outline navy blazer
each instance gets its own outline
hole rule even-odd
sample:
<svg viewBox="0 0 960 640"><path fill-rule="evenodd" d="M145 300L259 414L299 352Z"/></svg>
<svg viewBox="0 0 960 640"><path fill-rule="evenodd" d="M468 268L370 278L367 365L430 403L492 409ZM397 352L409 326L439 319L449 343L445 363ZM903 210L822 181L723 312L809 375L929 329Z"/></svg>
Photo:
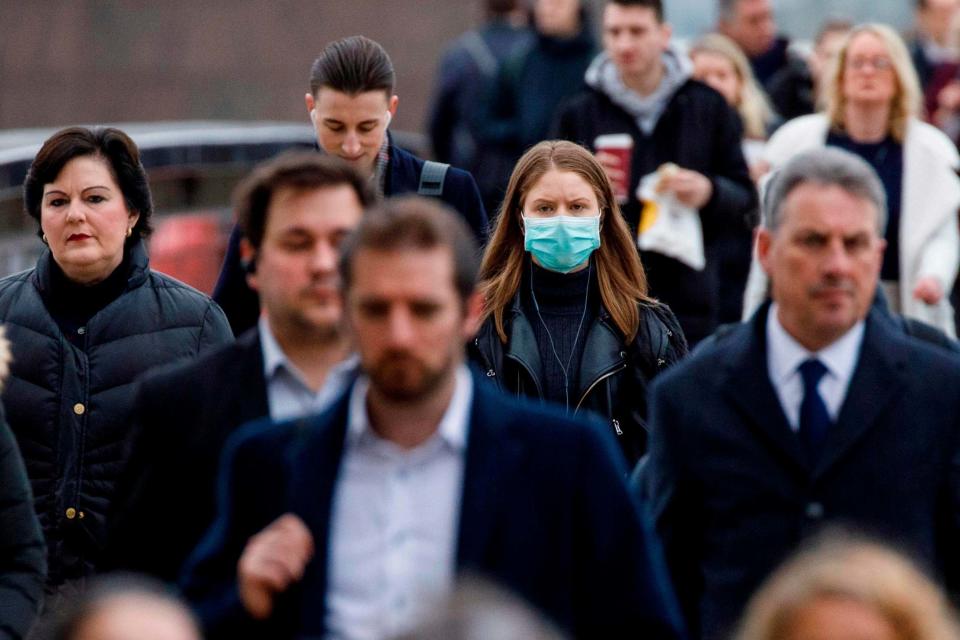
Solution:
<svg viewBox="0 0 960 640"><path fill-rule="evenodd" d="M229 238L225 257L212 296L226 314L235 335L239 335L256 324L260 309L257 293L249 287L246 281L246 272L240 260L240 244L241 234L239 226L235 225ZM481 246L485 243L489 222L477 185L472 175L460 169L450 167L446 173L442 192L439 199L459 212L470 227ZM417 193L424 161L394 144L391 139L389 146L389 157L388 172L384 192L385 196Z"/></svg>
<svg viewBox="0 0 960 640"><path fill-rule="evenodd" d="M210 525L215 514L217 469L223 447L231 433L249 421L266 416L269 412L260 337L258 329L252 329L233 342L191 361L151 371L138 383L133 412L132 444L126 468L118 487L118 496L110 519L105 567L146 573L170 582L175 581L184 562Z"/></svg>
<svg viewBox="0 0 960 640"><path fill-rule="evenodd" d="M680 616L658 545L644 516L627 489L622 459L603 424L574 420L556 411L499 394L474 378L474 396L471 408L456 558L457 570L479 573L507 586L550 615L559 625L582 637L682 637ZM252 425L234 438L223 460L220 510L216 524L195 555L184 577L185 591L207 627L208 638L323 636L331 507L344 444L349 394L324 414L306 421ZM301 583L286 593L272 619L259 627L244 616L236 594L235 567L248 538L288 510L301 516L314 536L316 552Z"/></svg>
<svg viewBox="0 0 960 640"><path fill-rule="evenodd" d="M813 462L805 458L798 436L790 428L767 372L765 326L769 305L764 305L749 322L703 344L693 355L656 379L652 389L650 449L642 477L691 633L707 638L724 637L755 589L805 538L826 524L843 524L908 551L939 577L954 580L959 574L954 549L960 532L960 358L907 336L873 310L868 316L858 362L836 424L830 428L821 456Z"/></svg>

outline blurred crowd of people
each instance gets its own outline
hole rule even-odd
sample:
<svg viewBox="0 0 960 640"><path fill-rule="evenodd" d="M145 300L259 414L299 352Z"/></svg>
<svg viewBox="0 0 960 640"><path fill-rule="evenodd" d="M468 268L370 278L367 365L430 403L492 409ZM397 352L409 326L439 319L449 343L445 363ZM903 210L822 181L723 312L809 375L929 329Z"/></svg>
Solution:
<svg viewBox="0 0 960 640"><path fill-rule="evenodd" d="M213 298L150 268L151 192L134 140L114 127L66 127L42 144L23 183L24 207L46 248L34 268L0 280L0 637L96 640L230 638L525 638L604 637L871 640L960 638L952 604L960 587L960 357L953 297L960 258L960 0L918 0L915 32L903 37L888 25L826 19L808 52L778 30L770 0L718 0L716 32L678 43L660 0L606 0L598 29L580 0L487 0L487 22L450 43L441 57L428 128L435 159L423 159L396 144L389 128L399 104L393 63L381 44L359 35L330 42L312 63L304 105L317 137L317 151L288 152L258 165L234 191L235 226Z"/></svg>

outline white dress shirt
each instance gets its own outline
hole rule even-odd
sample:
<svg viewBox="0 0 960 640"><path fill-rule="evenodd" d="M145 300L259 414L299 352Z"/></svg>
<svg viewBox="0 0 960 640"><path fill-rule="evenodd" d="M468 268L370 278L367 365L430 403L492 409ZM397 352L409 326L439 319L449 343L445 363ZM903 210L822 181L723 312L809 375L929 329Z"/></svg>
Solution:
<svg viewBox="0 0 960 640"><path fill-rule="evenodd" d="M308 386L302 373L288 358L273 335L265 316L261 316L258 322L264 366L264 377L266 384L268 406L271 419L277 422L322 412L347 389L359 366L359 358L354 354L331 368L321 388L315 392Z"/></svg>
<svg viewBox="0 0 960 640"><path fill-rule="evenodd" d="M343 457L333 499L328 563L329 575L325 616L328 637L353 640L386 638L411 630L453 585L468 422L473 390L471 378L465 365L457 369L455 391L436 432L425 443L406 450L378 436L370 425L366 404L368 381L363 375L356 381L349 400L349 417Z"/></svg>
<svg viewBox="0 0 960 640"><path fill-rule="evenodd" d="M768 373L790 426L796 432L799 428L799 415L805 387L798 367L807 359L816 358L828 369L819 381L817 388L832 421L836 422L857 363L864 333L864 321L860 321L837 340L818 352L810 352L801 345L784 329L777 316L778 305L774 303L769 308L766 327Z"/></svg>

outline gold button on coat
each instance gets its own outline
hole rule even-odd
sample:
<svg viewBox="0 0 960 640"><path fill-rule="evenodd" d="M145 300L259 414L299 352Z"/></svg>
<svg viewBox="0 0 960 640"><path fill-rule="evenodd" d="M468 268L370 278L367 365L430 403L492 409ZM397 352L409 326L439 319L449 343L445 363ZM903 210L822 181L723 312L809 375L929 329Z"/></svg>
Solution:
<svg viewBox="0 0 960 640"><path fill-rule="evenodd" d="M83 415L85 412L85 406L81 403L76 403L73 408L75 414L78 415Z"/></svg>
<svg viewBox="0 0 960 640"><path fill-rule="evenodd" d="M75 508L71 507L70 507L65 510L65 515L67 519L72 520L77 516L77 512Z"/></svg>

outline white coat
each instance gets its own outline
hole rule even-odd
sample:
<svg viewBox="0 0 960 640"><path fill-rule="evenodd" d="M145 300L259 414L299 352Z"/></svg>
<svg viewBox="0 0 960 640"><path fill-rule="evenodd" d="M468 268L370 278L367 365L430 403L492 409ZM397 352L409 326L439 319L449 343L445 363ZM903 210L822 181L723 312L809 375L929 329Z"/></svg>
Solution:
<svg viewBox="0 0 960 640"><path fill-rule="evenodd" d="M956 337L952 306L949 301L949 295L957 274L960 257L960 228L958 224L958 209L960 205L960 183L956 171L960 165L960 157L953 143L935 127L912 118L908 123L903 147L904 163L900 223L900 304L903 315L934 325L952 337ZM823 114L813 114L791 120L775 132L766 146L766 158L773 170L798 153L824 146L829 128L828 118ZM755 259L745 298L745 314L749 314L766 296L766 279ZM928 305L913 297L912 292L918 280L928 276L936 277L945 293L938 304Z"/></svg>

